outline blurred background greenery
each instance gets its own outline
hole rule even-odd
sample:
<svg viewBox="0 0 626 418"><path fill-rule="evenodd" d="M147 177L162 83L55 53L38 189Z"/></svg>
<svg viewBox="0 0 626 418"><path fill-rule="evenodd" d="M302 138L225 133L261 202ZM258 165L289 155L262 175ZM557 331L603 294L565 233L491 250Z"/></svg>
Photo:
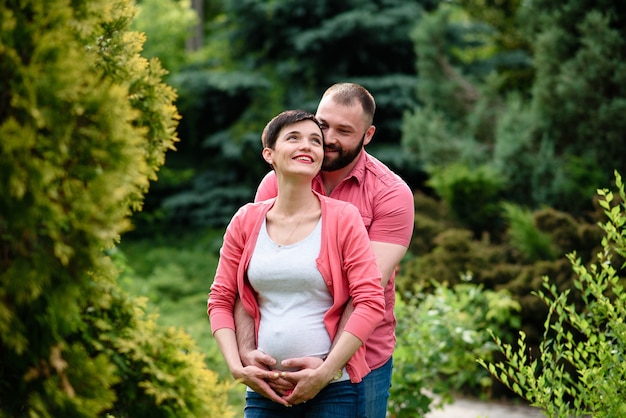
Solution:
<svg viewBox="0 0 626 418"><path fill-rule="evenodd" d="M444 369L406 372L416 359L409 357L406 344L415 344L423 335L434 335L419 307L430 297L439 296L449 308L438 315L458 324L460 335L486 334L486 328L508 330L512 343L521 327L533 345L539 340L546 308L530 293L541 286L541 277L548 274L560 289L570 288L574 274L564 255L575 250L585 263L599 248L601 234L596 223L603 218L594 201L596 189L612 185L614 169L623 172L626 167L626 4L605 0L493 0L314 0L233 0L211 1L142 0L134 28L147 34L144 56L157 57L170 72L166 81L178 91L177 107L182 116L176 152L171 152L147 196L143 211L134 216L135 229L123 237L116 256L125 269L120 281L131 293L148 296L164 324L180 326L189 332L207 354L208 367L229 378L211 337L206 312L206 298L216 265L223 228L239 206L253 199L255 188L268 168L260 157L260 133L266 121L285 108L303 108L313 112L323 91L334 82L359 82L373 93L378 106L374 123L378 129L368 150L401 175L415 192L416 216L414 237L397 279L399 299L422 320L419 332L408 314L399 318L399 369L412 378L413 386L403 392L399 381L394 405L400 405L422 386L435 386L431 378L448 379L461 369L469 370L470 377L450 388L482 397L511 396L464 357L468 352L487 357L484 339L471 339L476 345L442 344L440 349L459 356ZM505 314L485 301L493 299L490 292L512 299ZM466 312L479 312L486 322L461 319ZM458 334L437 330L443 342L456 341ZM434 369L444 360L433 355ZM493 312L500 312L500 322L494 322ZM484 296L467 298L477 290ZM394 416L403 416L399 406Z"/></svg>

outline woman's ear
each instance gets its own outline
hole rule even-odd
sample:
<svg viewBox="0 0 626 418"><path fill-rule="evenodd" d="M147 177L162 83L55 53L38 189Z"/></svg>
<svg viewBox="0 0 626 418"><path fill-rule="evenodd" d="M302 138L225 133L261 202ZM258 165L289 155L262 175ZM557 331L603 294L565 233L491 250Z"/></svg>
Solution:
<svg viewBox="0 0 626 418"><path fill-rule="evenodd" d="M264 159L268 164L272 165L273 163L272 155L273 151L272 149L265 147L262 151L262 155Z"/></svg>

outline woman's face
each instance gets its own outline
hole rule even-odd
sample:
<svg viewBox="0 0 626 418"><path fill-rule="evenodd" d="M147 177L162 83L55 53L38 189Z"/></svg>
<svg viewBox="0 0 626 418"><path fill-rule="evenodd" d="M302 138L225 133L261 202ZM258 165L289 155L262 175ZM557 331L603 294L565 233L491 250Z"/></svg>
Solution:
<svg viewBox="0 0 626 418"><path fill-rule="evenodd" d="M281 129L279 133L275 144L274 149L264 148L264 157L274 168L277 174L291 174L306 175L312 177L318 173L321 167L324 157L323 138L322 133L319 127L315 122L308 120L304 120L286 126Z"/></svg>

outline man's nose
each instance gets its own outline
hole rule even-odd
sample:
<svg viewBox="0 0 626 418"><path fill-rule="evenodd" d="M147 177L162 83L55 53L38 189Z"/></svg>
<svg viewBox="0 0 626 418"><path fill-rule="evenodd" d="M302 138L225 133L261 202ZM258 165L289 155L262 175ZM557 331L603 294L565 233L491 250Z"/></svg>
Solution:
<svg viewBox="0 0 626 418"><path fill-rule="evenodd" d="M324 133L324 141L323 141L325 145L330 144L334 144L338 141L336 140L337 134L336 130L331 128L327 128Z"/></svg>

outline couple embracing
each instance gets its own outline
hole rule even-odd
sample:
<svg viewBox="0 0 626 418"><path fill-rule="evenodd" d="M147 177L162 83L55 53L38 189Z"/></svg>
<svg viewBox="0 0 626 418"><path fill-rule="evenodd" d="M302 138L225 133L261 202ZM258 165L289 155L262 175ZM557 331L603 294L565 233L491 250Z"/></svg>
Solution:
<svg viewBox="0 0 626 418"><path fill-rule="evenodd" d="M375 100L366 89L356 84L342 83L331 86L324 94L314 115L300 110L285 111L273 118L262 131L263 157L273 170L260 183L254 202L240 208L227 227L216 273L209 297L208 308L213 333L232 375L247 386L245 417L352 417L385 418L391 382L392 356L395 343L395 318L393 312L395 297L394 277L396 268L408 248L413 228L414 207L412 194L406 183L363 149L374 136Z"/></svg>

